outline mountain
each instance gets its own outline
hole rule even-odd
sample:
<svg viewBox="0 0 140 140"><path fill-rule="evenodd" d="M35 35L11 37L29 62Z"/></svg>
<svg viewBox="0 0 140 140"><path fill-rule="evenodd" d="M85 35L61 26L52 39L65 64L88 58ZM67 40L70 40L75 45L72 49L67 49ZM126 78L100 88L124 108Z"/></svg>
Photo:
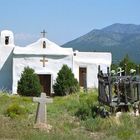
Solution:
<svg viewBox="0 0 140 140"><path fill-rule="evenodd" d="M123 24L117 23L112 25L111 25L99 30L97 29L95 29L88 33L76 39L62 45L64 47L71 47L75 50L91 52L97 51L98 52L111 52L112 54L113 61L114 63L119 62L127 53L129 56L134 62L139 63L140 63L140 25L128 24Z"/></svg>

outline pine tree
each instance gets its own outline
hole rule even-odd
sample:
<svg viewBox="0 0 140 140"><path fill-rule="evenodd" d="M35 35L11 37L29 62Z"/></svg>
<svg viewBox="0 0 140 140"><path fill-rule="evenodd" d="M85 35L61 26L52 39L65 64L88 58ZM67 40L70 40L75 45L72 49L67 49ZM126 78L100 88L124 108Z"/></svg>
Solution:
<svg viewBox="0 0 140 140"><path fill-rule="evenodd" d="M39 96L41 92L41 87L40 82L38 77L34 72L34 70L28 67L25 67L23 73L21 74L21 78L18 82L18 90L17 90L20 95L27 96Z"/></svg>
<svg viewBox="0 0 140 140"><path fill-rule="evenodd" d="M79 86L78 82L74 77L74 75L71 70L67 65L63 65L62 69L58 72L58 75L56 79L56 82L53 87L54 89L55 94L59 96L62 96L77 92L79 90Z"/></svg>
<svg viewBox="0 0 140 140"><path fill-rule="evenodd" d="M129 57L127 53L126 55L120 63L119 66L126 70L126 74L130 74L130 70L132 69L136 69L136 65Z"/></svg>

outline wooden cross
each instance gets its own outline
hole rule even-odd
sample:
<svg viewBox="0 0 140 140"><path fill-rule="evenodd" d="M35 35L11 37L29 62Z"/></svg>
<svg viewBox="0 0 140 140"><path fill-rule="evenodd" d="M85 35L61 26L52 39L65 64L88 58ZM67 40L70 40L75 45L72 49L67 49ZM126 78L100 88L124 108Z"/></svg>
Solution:
<svg viewBox="0 0 140 140"><path fill-rule="evenodd" d="M42 57L44 58L39 61L43 63L43 67L45 67L45 62L48 62L48 60L45 60L45 56Z"/></svg>
<svg viewBox="0 0 140 140"><path fill-rule="evenodd" d="M33 101L36 102L38 102L38 106L37 109L35 122L36 124L40 124L44 123L44 125L47 121L47 119L46 115L47 117L46 112L46 103L51 103L54 101L52 99L46 98L46 93L41 93L41 97L33 97Z"/></svg>
<svg viewBox="0 0 140 140"><path fill-rule="evenodd" d="M44 39L45 37L46 32L47 33L44 29L41 33L43 37Z"/></svg>

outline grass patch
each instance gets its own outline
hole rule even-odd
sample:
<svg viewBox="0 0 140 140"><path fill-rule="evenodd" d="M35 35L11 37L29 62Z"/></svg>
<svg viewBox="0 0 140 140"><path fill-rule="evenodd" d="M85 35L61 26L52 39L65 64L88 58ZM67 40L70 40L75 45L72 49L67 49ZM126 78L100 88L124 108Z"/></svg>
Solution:
<svg viewBox="0 0 140 140"><path fill-rule="evenodd" d="M13 103L15 104L10 105L5 112L5 115L11 118L17 118L22 117L26 117L26 116L28 112L28 108L25 107L25 106L17 104Z"/></svg>
<svg viewBox="0 0 140 140"><path fill-rule="evenodd" d="M71 140L71 139L78 140L103 140L101 139L108 140L140 140L140 117L133 117L129 115L124 113L119 119L113 116L107 118L93 117L92 111L92 107L98 105L97 98L97 93L95 90L94 92L84 93L79 93L70 95L63 97L53 97L53 103L47 105L47 113L48 117L47 119L49 124L53 127L51 132L49 134L45 131L41 131L33 128L34 124L36 108L37 108L37 103L33 103L31 98L29 97L11 96L7 94L0 94L0 123L1 124L0 131L0 139L4 139L37 140L66 140L64 139ZM83 120L80 115L75 115L80 109L81 111L80 113L86 116ZM12 112L15 115L11 115ZM87 111L87 115L85 115Z"/></svg>

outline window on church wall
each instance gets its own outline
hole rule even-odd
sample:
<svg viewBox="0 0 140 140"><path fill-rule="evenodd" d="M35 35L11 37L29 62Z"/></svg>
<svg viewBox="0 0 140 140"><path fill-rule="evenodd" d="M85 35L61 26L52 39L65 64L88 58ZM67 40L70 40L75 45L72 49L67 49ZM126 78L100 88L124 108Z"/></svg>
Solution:
<svg viewBox="0 0 140 140"><path fill-rule="evenodd" d="M9 36L6 36L5 39L5 45L8 45L9 43Z"/></svg>
<svg viewBox="0 0 140 140"><path fill-rule="evenodd" d="M46 48L46 43L47 42L43 41L43 48Z"/></svg>
<svg viewBox="0 0 140 140"><path fill-rule="evenodd" d="M74 52L74 56L76 56L76 52Z"/></svg>

